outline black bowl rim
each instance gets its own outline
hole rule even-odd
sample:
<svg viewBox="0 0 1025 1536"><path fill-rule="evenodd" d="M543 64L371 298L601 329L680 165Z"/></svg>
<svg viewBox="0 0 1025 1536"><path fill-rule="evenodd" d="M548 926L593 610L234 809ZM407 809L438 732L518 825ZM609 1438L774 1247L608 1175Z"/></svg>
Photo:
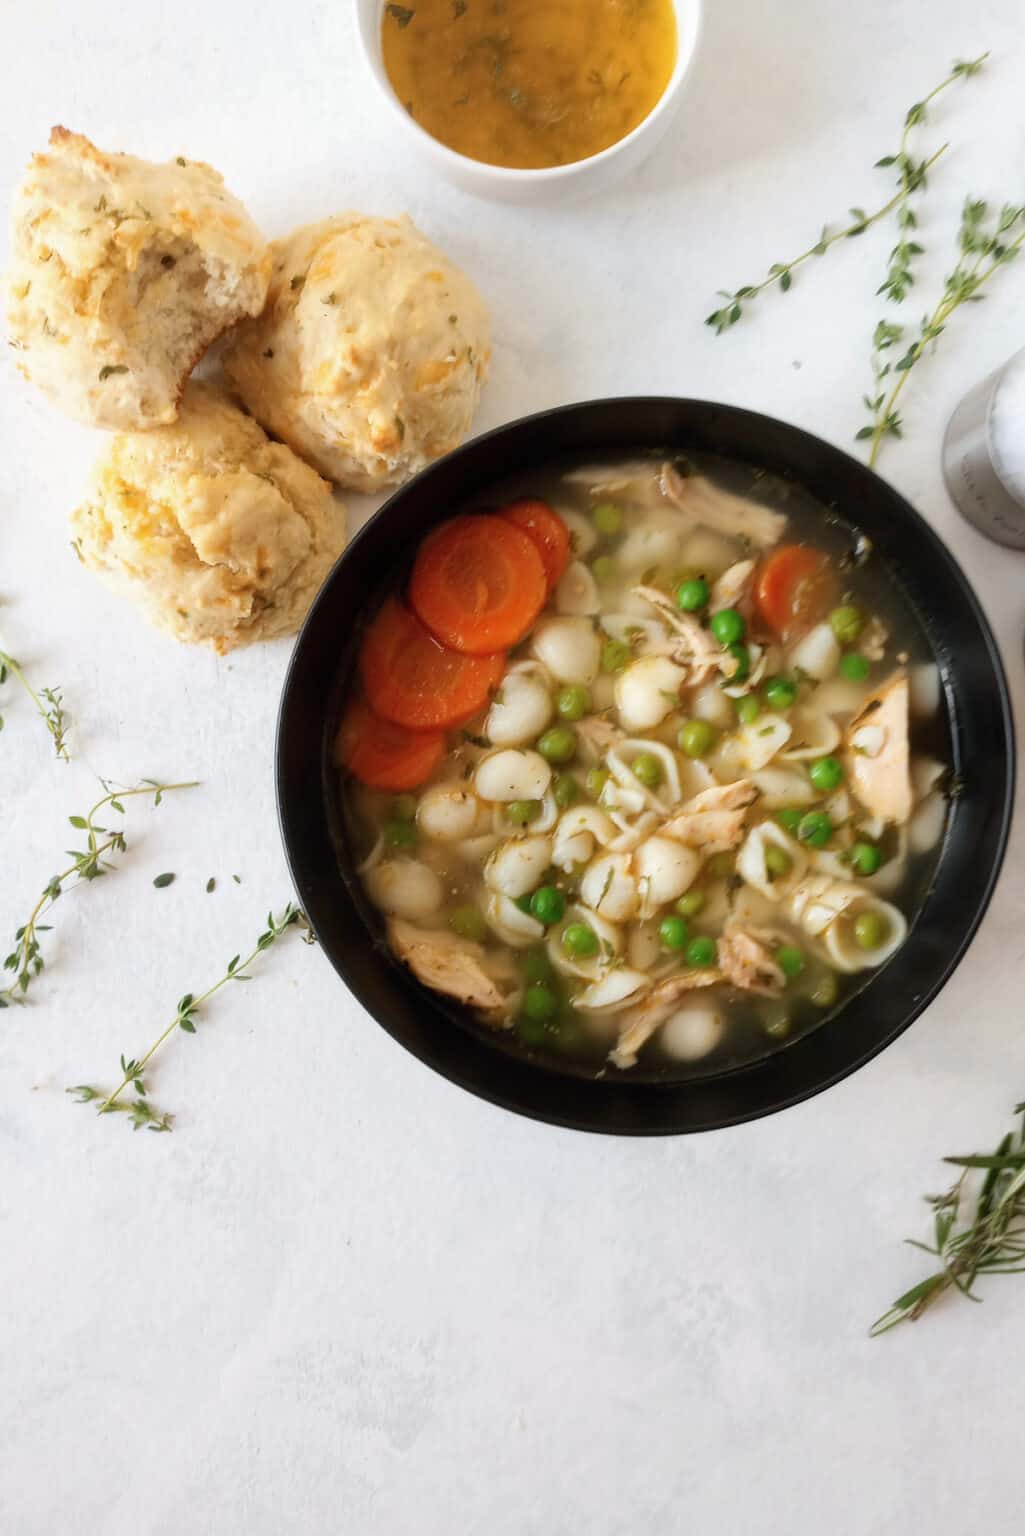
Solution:
<svg viewBox="0 0 1025 1536"><path fill-rule="evenodd" d="M598 1134L645 1136L688 1134L746 1123L792 1107L819 1094L864 1067L909 1028L943 989L969 948L989 907L1005 859L1013 813L1017 758L1013 713L1005 669L993 632L975 592L961 565L934 529L894 486L849 453L806 429L747 408L690 396L628 395L573 402L519 417L474 437L394 491L367 520L336 561L309 610L295 642L283 685L275 737L275 782L279 827L293 884L317 938L347 988L381 1028L420 1061L457 1086L494 1105L542 1123ZM947 570L970 611L984 645L1004 738L1006 767L993 853L982 885L973 898L974 909L957 944L916 999L889 1032L821 1078L762 1106L699 1116L686 1124L664 1122L658 1115L627 1123L603 1123L586 1112L561 1110L528 1102L499 1082L474 1080L433 1051L407 1038L369 1000L364 982L350 958L323 941L324 917L319 896L304 878L298 834L291 805L287 751L290 712L305 662L305 647L323 609L332 601L331 590L340 569L414 487L429 481L457 459L480 451L488 443L531 425L595 411L623 409L714 411L735 421L780 431L792 442L827 454L882 485L907 522ZM779 1053L693 1084L616 1081L616 1092L631 1088L654 1100L669 1088L727 1082L779 1059ZM486 1044L482 1047L496 1061L509 1064L511 1076L521 1077L523 1069L551 1080L556 1074L533 1062L521 1062ZM400 965L383 955L378 963L393 967L417 993L426 993ZM822 1028L833 1029L844 1008ZM559 1078L560 1083L583 1083L585 1079ZM786 1048L786 1055L800 1047L800 1039Z"/></svg>

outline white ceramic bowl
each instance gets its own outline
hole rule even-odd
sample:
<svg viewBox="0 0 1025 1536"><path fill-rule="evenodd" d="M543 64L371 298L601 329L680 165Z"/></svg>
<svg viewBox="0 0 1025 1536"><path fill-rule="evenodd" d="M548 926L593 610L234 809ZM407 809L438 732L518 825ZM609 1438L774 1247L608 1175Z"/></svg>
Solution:
<svg viewBox="0 0 1025 1536"><path fill-rule="evenodd" d="M381 26L385 0L354 0L358 36L365 60L398 129L422 159L450 181L473 194L510 203L556 204L599 192L636 167L653 151L665 133L680 103L684 83L697 49L703 0L674 0L679 47L675 67L664 93L647 117L626 137L592 157L556 167L535 169L511 169L483 163L449 149L419 126L396 97L384 69L381 45Z"/></svg>

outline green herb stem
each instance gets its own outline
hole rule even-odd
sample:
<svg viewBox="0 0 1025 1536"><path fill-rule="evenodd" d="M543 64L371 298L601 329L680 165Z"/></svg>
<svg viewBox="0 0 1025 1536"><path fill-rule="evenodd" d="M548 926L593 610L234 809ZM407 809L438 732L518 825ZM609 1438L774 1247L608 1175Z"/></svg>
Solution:
<svg viewBox="0 0 1025 1536"><path fill-rule="evenodd" d="M106 782L102 781L107 792L85 816L72 815L68 818L72 826L86 834L86 849L70 852L73 862L49 880L26 921L16 932L13 949L4 960L4 970L14 973L14 981L0 993L0 1009L25 1000L25 994L45 965L37 935L50 929L39 921L63 894L66 881L87 882L106 875L111 866L105 862L107 854L125 852L127 844L122 830L99 827L96 818L106 805L123 814L125 799L152 794L156 807L165 793L197 787L199 781L165 784L147 780L133 788L121 791L111 790Z"/></svg>
<svg viewBox="0 0 1025 1536"><path fill-rule="evenodd" d="M57 757L70 762L70 757L67 747L67 720L63 705L62 691L58 688L42 688L40 696L32 686L20 664L9 654L0 649L0 685L4 682L8 673L17 680L29 697L53 740Z"/></svg>

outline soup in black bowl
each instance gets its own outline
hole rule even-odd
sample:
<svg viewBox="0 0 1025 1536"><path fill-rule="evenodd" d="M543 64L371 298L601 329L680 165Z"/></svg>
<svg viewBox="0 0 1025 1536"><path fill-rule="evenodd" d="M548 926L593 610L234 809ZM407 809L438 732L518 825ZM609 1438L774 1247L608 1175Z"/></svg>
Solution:
<svg viewBox="0 0 1025 1536"><path fill-rule="evenodd" d="M468 446L397 494L358 537L321 594L298 644L281 712L279 782L283 828L300 894L331 957L371 1012L419 1055L474 1090L524 1112L595 1129L666 1132L724 1123L780 1107L844 1075L905 1026L950 972L984 908L1006 837L1012 749L1002 678L989 635L957 567L920 520L883 482L835 450L766 418L694 402L622 401L569 408L516 424ZM986 785L973 786L966 743L988 740Z"/></svg>

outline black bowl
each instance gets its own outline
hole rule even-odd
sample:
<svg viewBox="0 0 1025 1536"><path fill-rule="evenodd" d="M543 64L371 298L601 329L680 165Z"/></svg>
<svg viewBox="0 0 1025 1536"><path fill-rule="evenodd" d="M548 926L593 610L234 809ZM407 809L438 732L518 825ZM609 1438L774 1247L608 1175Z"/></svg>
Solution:
<svg viewBox="0 0 1025 1536"><path fill-rule="evenodd" d="M1008 839L1013 791L1014 743L1007 687L994 639L964 574L929 526L887 483L845 453L790 425L734 407L674 398L625 398L573 405L526 418L479 438L436 464L391 498L357 536L329 576L299 636L284 687L277 736L277 790L282 833L297 892L326 954L356 997L391 1035L424 1062L464 1088L511 1110L568 1127L619 1134L667 1134L721 1127L785 1108L838 1082L893 1041L940 991L964 953L989 903ZM540 1065L490 1045L454 1006L419 985L385 949L379 919L363 895L338 812L330 745L359 616L400 580L423 533L458 507L524 468L577 455L602 460L641 451L712 452L791 479L864 532L916 607L939 662L958 789L937 870L905 946L831 1020L769 1057L730 1071L690 1081L632 1081L629 1075L587 1078Z"/></svg>

